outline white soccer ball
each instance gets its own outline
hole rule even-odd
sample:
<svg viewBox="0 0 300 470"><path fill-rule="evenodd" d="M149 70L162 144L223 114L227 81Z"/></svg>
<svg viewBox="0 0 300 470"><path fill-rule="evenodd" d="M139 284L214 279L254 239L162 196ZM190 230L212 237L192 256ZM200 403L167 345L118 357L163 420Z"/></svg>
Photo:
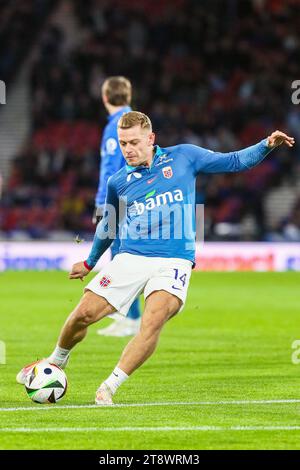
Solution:
<svg viewBox="0 0 300 470"><path fill-rule="evenodd" d="M44 360L37 363L36 364L29 373L26 378L25 387L28 397L33 401L37 403L56 403L64 396L67 390L67 378L65 373L61 368L54 364Z"/></svg>

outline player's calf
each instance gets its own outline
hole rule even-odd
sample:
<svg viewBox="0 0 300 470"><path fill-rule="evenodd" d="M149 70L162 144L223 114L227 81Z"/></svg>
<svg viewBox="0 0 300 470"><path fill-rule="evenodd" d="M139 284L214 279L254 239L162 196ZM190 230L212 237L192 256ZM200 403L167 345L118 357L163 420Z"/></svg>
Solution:
<svg viewBox="0 0 300 470"><path fill-rule="evenodd" d="M179 311L182 304L181 300L169 293L164 291L156 291L147 298L145 311L143 315L141 327L139 333L128 343L123 352L117 366L109 377L101 384L96 393L95 403L99 405L112 405L112 397L122 383L139 367L152 355L158 342L160 333L166 321L176 314Z"/></svg>
<svg viewBox="0 0 300 470"><path fill-rule="evenodd" d="M87 332L87 328L92 324L98 321L108 315L116 311L108 302L106 299L90 291L87 291L82 298L80 302L68 318L62 330L59 339L58 344L62 349L70 350L79 342L84 338Z"/></svg>
<svg viewBox="0 0 300 470"><path fill-rule="evenodd" d="M65 368L68 362L71 349L79 342L84 339L89 325L96 322L115 311L114 307L108 303L106 299L88 290L83 296L81 300L77 306L67 319L62 329L57 345L51 355L47 359L48 361L57 365L63 368ZM24 383L27 374L31 365L24 367L17 375L16 379L18 383Z"/></svg>

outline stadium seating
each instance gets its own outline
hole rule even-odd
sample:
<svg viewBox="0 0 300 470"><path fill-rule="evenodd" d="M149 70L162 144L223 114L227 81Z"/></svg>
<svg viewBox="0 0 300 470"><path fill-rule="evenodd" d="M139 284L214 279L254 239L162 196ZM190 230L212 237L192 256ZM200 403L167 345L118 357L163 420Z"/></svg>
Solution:
<svg viewBox="0 0 300 470"><path fill-rule="evenodd" d="M0 20L0 75L1 79L8 83L14 78L13 75L22 61L43 25L44 20L47 16L56 2L49 0L17 0L10 2L0 0L0 7L1 11Z"/></svg>
<svg viewBox="0 0 300 470"><path fill-rule="evenodd" d="M222 11L221 2L214 2L214 10L206 8L207 1L177 0L180 16L172 1L151 2L151 16L148 1L82 1L74 0L73 14L81 41L72 49L66 49L64 29L48 23L31 71L32 108L33 130L22 153L16 157L2 202L1 228L9 237L22 230L36 238L51 236L52 229L93 234L93 227L90 221L98 179L98 145L106 117L100 98L100 86L105 77L116 74L129 76L134 86L134 107L151 115L161 147L188 141L220 152L234 150L256 142L278 127L294 134L296 120L300 122L300 112L291 102L290 84L285 82L287 74L300 78L299 59L300 45L297 38L300 7L296 1L231 2L231 11ZM281 186L288 177L292 190L296 190L300 174L300 143L293 150L280 149L260 166L244 174L203 176L197 184L198 202L206 203L207 230L206 239L245 239L242 222L251 218L254 227L250 239L265 240L274 229L265 217L265 200L269 192ZM299 219L292 205L286 220L292 219L300 231ZM284 220L278 220L275 225L279 235L284 239ZM222 223L230 224L226 235L219 228ZM30 207L31 217L25 217Z"/></svg>

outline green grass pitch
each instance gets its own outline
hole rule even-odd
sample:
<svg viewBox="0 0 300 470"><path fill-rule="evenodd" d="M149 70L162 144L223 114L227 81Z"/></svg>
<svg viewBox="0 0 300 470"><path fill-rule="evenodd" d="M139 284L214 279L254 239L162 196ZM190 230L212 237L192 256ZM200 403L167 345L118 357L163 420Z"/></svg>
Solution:
<svg viewBox="0 0 300 470"><path fill-rule="evenodd" d="M95 390L111 371L128 339L102 338L94 334L99 324L91 327L85 340L74 350L67 370L69 389L63 400L57 405L39 405L32 403L25 394L24 387L15 383L15 375L24 364L48 355L54 347L61 325L80 297L83 285L78 281L69 281L65 272L8 272L0 274L0 340L5 342L7 351L6 364L0 365L0 449L265 449L300 449L300 366L291 363L293 340L300 339L299 304L300 273L193 273L185 310L165 326L156 353L119 390L115 396L115 402L123 406L98 408L87 406L93 405ZM27 406L34 410L21 410ZM291 400L280 403L275 400ZM101 323L107 325L108 319Z"/></svg>

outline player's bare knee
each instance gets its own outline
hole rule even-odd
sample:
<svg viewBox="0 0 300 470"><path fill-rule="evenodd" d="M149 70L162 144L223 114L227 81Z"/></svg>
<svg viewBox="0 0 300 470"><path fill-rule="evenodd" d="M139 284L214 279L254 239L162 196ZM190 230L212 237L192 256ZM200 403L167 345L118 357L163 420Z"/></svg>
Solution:
<svg viewBox="0 0 300 470"><path fill-rule="evenodd" d="M78 325L83 326L81 327L86 327L93 323L95 320L95 313L91 306L86 303L81 303L74 312L73 319L74 322Z"/></svg>
<svg viewBox="0 0 300 470"><path fill-rule="evenodd" d="M147 315L143 317L140 329L141 334L145 336L152 336L159 333L167 319L166 319L164 315L160 315L158 311L156 316L155 313Z"/></svg>

